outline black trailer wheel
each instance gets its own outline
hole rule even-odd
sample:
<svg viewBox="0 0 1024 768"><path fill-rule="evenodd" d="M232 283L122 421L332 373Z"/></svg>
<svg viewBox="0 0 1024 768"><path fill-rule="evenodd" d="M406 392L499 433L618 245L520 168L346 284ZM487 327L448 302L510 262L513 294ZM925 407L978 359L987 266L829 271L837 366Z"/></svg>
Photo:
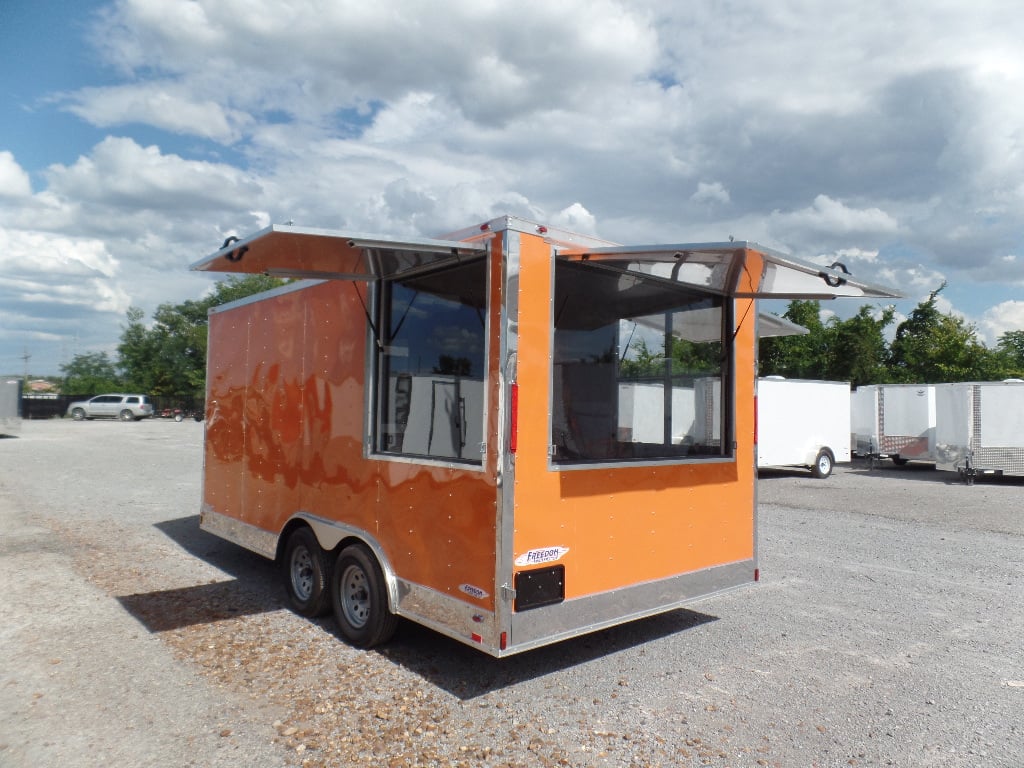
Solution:
<svg viewBox="0 0 1024 768"><path fill-rule="evenodd" d="M385 642L392 637L397 627L398 619L389 609L387 592L383 574L377 561L367 548L359 543L342 548L334 567L331 589L331 602L339 629L347 641L358 648L370 648Z"/></svg>
<svg viewBox="0 0 1024 768"><path fill-rule="evenodd" d="M896 455L891 457L893 462L897 466L904 466L908 464L909 460L898 455Z"/></svg>
<svg viewBox="0 0 1024 768"><path fill-rule="evenodd" d="M822 448L819 452L811 469L814 477L821 478L826 478L833 472L834 460L831 451Z"/></svg>
<svg viewBox="0 0 1024 768"><path fill-rule="evenodd" d="M282 568L285 588L289 603L293 610L303 616L314 617L323 615L330 610L329 592L330 588L330 557L320 546L313 532L308 528L302 527L295 530L288 539L284 553Z"/></svg>

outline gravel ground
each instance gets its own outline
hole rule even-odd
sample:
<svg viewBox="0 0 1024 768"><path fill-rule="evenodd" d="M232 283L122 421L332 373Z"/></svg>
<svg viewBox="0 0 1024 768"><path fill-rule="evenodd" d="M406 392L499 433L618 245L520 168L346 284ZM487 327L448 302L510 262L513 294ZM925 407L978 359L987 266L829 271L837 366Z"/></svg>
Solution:
<svg viewBox="0 0 1024 768"><path fill-rule="evenodd" d="M764 471L758 483L761 583L675 612L499 661L408 623L388 646L372 653L353 650L337 637L329 620L312 622L286 611L273 564L197 530L203 424L171 421L77 423L59 420L25 422L17 437L0 440L0 648L0 766L408 766L1024 766L1024 503L1024 481L983 479L971 488L928 465L841 465L830 479L816 481L805 471Z"/></svg>

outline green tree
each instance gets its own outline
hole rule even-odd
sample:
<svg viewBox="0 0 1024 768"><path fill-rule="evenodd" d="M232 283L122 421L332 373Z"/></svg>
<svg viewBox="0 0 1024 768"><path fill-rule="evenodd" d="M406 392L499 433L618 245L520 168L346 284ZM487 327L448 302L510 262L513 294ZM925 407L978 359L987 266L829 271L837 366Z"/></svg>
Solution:
<svg viewBox="0 0 1024 768"><path fill-rule="evenodd" d="M792 378L821 379L828 366L828 332L820 317L820 302L812 300L795 300L790 302L783 317L807 329L808 334L765 338L759 340L759 374L763 376L776 375Z"/></svg>
<svg viewBox="0 0 1024 768"><path fill-rule="evenodd" d="M121 341L118 347L118 366L122 372L127 389L137 392L156 394L153 390L151 372L156 351L154 340L143 322L144 312L140 308L130 307L127 313L127 323L122 332Z"/></svg>
<svg viewBox="0 0 1024 768"><path fill-rule="evenodd" d="M998 339L995 353L998 358L1000 370L998 378L1024 378L1024 330L1017 330L1004 333Z"/></svg>
<svg viewBox="0 0 1024 768"><path fill-rule="evenodd" d="M893 322L895 315L895 306L885 307L877 317L870 305L862 305L854 316L846 320L830 319L826 329L827 364L821 378L828 380L849 381L852 387L888 381L888 372L886 365L889 351L884 334L885 328Z"/></svg>
<svg viewBox="0 0 1024 768"><path fill-rule="evenodd" d="M640 378L663 377L667 373L673 376L686 376L713 375L720 372L722 363L721 343L717 341L711 342L694 342L673 336L671 355L667 359L663 351L664 346L650 347L642 337L631 344L632 356L620 361L620 375L624 378ZM666 370L667 361L670 365Z"/></svg>
<svg viewBox="0 0 1024 768"><path fill-rule="evenodd" d="M893 381L908 383L939 383L990 379L998 374L998 359L978 340L975 327L964 320L949 313L942 313L937 306L937 296L947 286L944 282L913 310L908 318L898 326L890 351L888 367Z"/></svg>
<svg viewBox="0 0 1024 768"><path fill-rule="evenodd" d="M64 393L74 395L92 395L121 390L122 382L118 376L114 363L106 352L75 355L70 362L61 366L63 377L61 388Z"/></svg>

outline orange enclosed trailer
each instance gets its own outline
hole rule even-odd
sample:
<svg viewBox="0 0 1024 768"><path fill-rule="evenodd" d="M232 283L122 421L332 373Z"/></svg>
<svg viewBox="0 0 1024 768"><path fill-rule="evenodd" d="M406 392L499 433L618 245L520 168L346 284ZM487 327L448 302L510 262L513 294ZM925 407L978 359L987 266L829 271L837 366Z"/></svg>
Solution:
<svg viewBox="0 0 1024 768"><path fill-rule="evenodd" d="M757 580L755 411L757 298L893 297L897 294L856 281L843 267L821 268L745 242L625 247L506 216L440 239L397 239L277 225L226 245L192 269L301 278L279 289L214 309L210 312L202 528L280 562L290 604L306 616L333 611L343 636L360 647L386 641L402 616L500 657L672 608Z"/></svg>

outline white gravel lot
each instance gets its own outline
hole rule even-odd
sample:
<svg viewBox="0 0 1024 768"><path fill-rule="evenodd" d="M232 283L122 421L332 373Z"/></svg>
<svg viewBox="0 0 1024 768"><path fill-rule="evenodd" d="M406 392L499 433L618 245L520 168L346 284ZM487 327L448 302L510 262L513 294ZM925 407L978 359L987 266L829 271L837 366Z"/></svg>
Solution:
<svg viewBox="0 0 1024 768"><path fill-rule="evenodd" d="M403 624L394 642L376 652L358 652L335 636L330 620L311 622L286 611L273 564L197 530L203 424L188 421L90 422L25 421L18 436L0 440L0 762L1 768L121 766L875 766L1024 766L1024 481L983 479L971 488L928 465L841 465L831 479L815 480L806 471L765 471L758 482L761 585L703 601L693 607L499 661L413 625Z"/></svg>

